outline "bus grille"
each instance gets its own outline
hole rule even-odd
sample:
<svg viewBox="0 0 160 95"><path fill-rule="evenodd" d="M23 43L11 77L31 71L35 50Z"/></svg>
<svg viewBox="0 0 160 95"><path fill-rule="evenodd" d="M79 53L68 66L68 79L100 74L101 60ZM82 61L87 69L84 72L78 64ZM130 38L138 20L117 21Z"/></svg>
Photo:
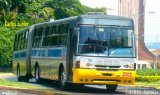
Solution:
<svg viewBox="0 0 160 95"><path fill-rule="evenodd" d="M117 69L115 68L120 68L120 66L112 66L100 65L94 65L98 68L108 68L113 69L111 68Z"/></svg>
<svg viewBox="0 0 160 95"><path fill-rule="evenodd" d="M91 81L115 81L120 82L120 80L116 80L104 79L94 79Z"/></svg>

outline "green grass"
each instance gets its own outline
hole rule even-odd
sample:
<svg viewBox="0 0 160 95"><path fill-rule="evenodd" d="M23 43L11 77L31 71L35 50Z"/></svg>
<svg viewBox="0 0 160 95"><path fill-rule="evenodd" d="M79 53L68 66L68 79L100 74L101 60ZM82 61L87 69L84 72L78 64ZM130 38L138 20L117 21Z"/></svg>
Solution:
<svg viewBox="0 0 160 95"><path fill-rule="evenodd" d="M37 86L33 84L31 84L20 82L16 82L8 80L2 79L0 79L0 86L7 86L20 88L25 89L42 89L42 87Z"/></svg>
<svg viewBox="0 0 160 95"><path fill-rule="evenodd" d="M155 87L159 89L160 89L160 81L156 81L154 82L136 82L137 87L138 86L142 86Z"/></svg>
<svg viewBox="0 0 160 95"><path fill-rule="evenodd" d="M0 76L2 74L13 74L10 72L0 72Z"/></svg>

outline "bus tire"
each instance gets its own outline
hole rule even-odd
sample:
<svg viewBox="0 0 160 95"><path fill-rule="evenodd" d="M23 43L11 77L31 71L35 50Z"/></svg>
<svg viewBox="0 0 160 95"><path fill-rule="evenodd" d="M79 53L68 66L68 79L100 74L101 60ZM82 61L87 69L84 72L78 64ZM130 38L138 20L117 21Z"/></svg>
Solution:
<svg viewBox="0 0 160 95"><path fill-rule="evenodd" d="M36 66L35 71L35 80L38 84L40 81L40 77L39 66Z"/></svg>
<svg viewBox="0 0 160 95"><path fill-rule="evenodd" d="M61 89L65 90L65 88L66 90L68 85L66 81L66 76L64 71L65 70L61 68L59 77L60 79L59 80Z"/></svg>
<svg viewBox="0 0 160 95"><path fill-rule="evenodd" d="M26 75L23 79L24 82L29 82L29 80L30 78Z"/></svg>
<svg viewBox="0 0 160 95"><path fill-rule="evenodd" d="M106 85L106 87L107 91L112 92L113 92L117 89L118 85L116 84L114 85Z"/></svg>
<svg viewBox="0 0 160 95"><path fill-rule="evenodd" d="M17 69L17 81L20 81L18 82L23 81L21 76L20 75L20 66L18 64Z"/></svg>

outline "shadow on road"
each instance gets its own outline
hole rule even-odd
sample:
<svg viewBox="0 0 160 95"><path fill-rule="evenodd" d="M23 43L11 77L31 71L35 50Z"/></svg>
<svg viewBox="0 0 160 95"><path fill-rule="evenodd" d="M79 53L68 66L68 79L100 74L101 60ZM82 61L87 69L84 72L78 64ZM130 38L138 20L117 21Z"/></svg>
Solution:
<svg viewBox="0 0 160 95"><path fill-rule="evenodd" d="M99 88L93 87L84 86L76 85L78 86L74 85L70 85L69 87L70 88L66 90L62 90L59 85L59 84L54 81L43 79L42 79L40 83L30 82L31 83L36 84L47 87L47 88L51 89L52 88L61 92L61 91L64 92L72 93L77 94L75 93L80 94L93 94L91 95L96 94L122 94L120 95L127 94L123 91L119 91L111 92L107 92L107 90L103 88Z"/></svg>

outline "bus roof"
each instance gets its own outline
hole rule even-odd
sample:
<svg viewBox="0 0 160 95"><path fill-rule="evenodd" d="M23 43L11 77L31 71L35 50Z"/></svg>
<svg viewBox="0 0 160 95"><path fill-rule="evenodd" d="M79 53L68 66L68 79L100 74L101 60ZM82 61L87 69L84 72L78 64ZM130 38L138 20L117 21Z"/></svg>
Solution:
<svg viewBox="0 0 160 95"><path fill-rule="evenodd" d="M99 15L95 14L97 15L83 15L70 17L62 19L56 20L52 22L47 22L35 24L34 26L37 26L46 24L59 23L66 21L67 22L68 21L77 20L79 18L80 19L87 18L100 19L113 19L117 20L115 19L119 20L117 19L124 20L132 20L132 18L125 17L119 16L110 15L106 15L98 14Z"/></svg>
<svg viewBox="0 0 160 95"><path fill-rule="evenodd" d="M91 14L89 15L83 15L70 17L62 19L56 20L52 22L46 22L35 24L31 26L26 27L25 29L21 30L15 34L18 34L24 31L24 30L28 30L30 27L34 27L39 26L48 25L60 23L72 21L74 20L87 18L94 19L106 19L121 20L134 20L131 18L120 16L111 15L99 14Z"/></svg>
<svg viewBox="0 0 160 95"><path fill-rule="evenodd" d="M82 15L78 17L83 18L87 18L100 19L114 19L117 20L115 19L128 20L132 20L132 18L120 16L110 15L98 14L99 15L95 14L97 15Z"/></svg>
<svg viewBox="0 0 160 95"><path fill-rule="evenodd" d="M70 17L62 19L56 20L52 22L46 22L35 24L34 26L44 25L45 24L49 24L47 25L54 23L52 24L56 23L60 23L66 21L64 22L75 20L77 19L77 16L72 16L74 17Z"/></svg>

